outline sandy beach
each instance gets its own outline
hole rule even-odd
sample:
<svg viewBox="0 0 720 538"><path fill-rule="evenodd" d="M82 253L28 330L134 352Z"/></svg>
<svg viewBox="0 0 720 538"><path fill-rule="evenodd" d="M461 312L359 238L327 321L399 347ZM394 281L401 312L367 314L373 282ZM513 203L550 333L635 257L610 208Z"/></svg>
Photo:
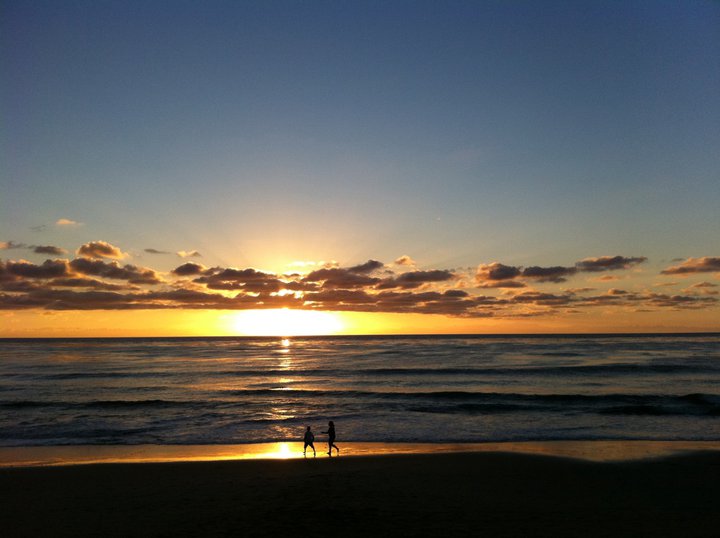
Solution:
<svg viewBox="0 0 720 538"><path fill-rule="evenodd" d="M602 462L526 453L492 452L390 455L308 459L223 461L172 463L126 463L0 468L0 502L3 507L3 535L11 537L74 536L324 536L481 536L504 537L649 536L712 537L720 526L720 452L704 451L646 459Z"/></svg>

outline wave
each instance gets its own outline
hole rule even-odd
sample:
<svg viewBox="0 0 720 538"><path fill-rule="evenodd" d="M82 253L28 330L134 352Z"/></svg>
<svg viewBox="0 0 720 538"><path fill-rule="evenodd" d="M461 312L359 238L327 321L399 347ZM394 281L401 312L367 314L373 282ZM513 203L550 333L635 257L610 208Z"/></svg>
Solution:
<svg viewBox="0 0 720 538"><path fill-rule="evenodd" d="M703 360L690 362L661 363L653 364L617 363L609 364L553 366L546 363L535 366L509 367L410 367L346 368L268 369L204 369L198 370L188 369L183 373L203 376L225 378L280 377L315 378L319 377L342 378L375 377L379 378L400 376L416 378L447 377L465 377L469 382L473 378L515 376L547 377L607 375L663 375L696 374L720 375L720 360ZM55 381L94 379L160 379L178 376L177 371L161 371L123 370L121 371L60 372L43 374L7 372L3 377Z"/></svg>
<svg viewBox="0 0 720 538"><path fill-rule="evenodd" d="M244 408L250 405L266 405L276 403L280 397L301 408L332 404L340 411L354 405L360 405L368 409L381 409L391 405L393 410L427 413L470 414L514 413L520 412L584 413L612 415L677 415L720 416L720 395L697 393L678 395L607 394L603 395L496 393L456 391L422 392L387 392L299 390L280 391L269 389L229 391L223 399L182 401L160 399L138 400L49 401L35 400L1 401L0 409L27 409L47 407L70 409L132 409L156 410L174 408L192 414L220 409L231 414L235 408L239 414L238 420L243 421Z"/></svg>

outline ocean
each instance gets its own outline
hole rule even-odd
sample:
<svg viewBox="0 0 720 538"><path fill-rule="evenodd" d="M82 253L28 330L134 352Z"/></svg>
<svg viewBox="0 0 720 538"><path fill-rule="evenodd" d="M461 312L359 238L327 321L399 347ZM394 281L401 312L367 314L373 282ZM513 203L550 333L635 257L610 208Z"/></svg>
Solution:
<svg viewBox="0 0 720 538"><path fill-rule="evenodd" d="M560 440L720 440L720 334L694 335L506 336L404 336L253 338L0 339L0 446L183 444L229 444L301 440L306 426L311 426L321 442L329 420L335 421L338 441L429 442L486 442Z"/></svg>

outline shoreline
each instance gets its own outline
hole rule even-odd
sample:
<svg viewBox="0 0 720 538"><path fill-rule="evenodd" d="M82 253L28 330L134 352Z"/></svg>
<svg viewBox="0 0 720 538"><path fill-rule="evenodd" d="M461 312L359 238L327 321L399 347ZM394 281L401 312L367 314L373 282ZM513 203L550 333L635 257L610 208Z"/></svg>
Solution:
<svg viewBox="0 0 720 538"><path fill-rule="evenodd" d="M121 463L127 464L265 460L294 460L303 459L302 442L279 442L227 445L72 445L56 446L0 447L0 468L47 467ZM540 455L596 462L618 462L660 458L698 452L720 452L720 441L658 441L636 440L600 440L578 441L559 440L551 441L496 442L478 443L413 443L339 442L342 458L352 458L372 456L426 455L441 454L486 453ZM326 443L317 441L315 445L317 455L315 459L329 459L325 451Z"/></svg>

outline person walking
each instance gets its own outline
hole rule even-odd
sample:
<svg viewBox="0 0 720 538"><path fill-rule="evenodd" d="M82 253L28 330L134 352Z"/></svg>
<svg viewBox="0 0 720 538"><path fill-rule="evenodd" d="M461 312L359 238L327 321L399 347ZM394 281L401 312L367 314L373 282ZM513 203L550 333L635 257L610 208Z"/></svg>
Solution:
<svg viewBox="0 0 720 538"><path fill-rule="evenodd" d="M328 433L328 455L332 456L332 448L334 447L337 452L338 457L339 455L339 449L334 443L336 436L335 427L333 421L329 421L328 426L328 430L322 433Z"/></svg>
<svg viewBox="0 0 720 538"><path fill-rule="evenodd" d="M308 426L304 436L304 444L303 453L306 457L306 450L308 446L313 449L313 456L316 457L316 452L314 446L314 435L311 430L311 426Z"/></svg>

